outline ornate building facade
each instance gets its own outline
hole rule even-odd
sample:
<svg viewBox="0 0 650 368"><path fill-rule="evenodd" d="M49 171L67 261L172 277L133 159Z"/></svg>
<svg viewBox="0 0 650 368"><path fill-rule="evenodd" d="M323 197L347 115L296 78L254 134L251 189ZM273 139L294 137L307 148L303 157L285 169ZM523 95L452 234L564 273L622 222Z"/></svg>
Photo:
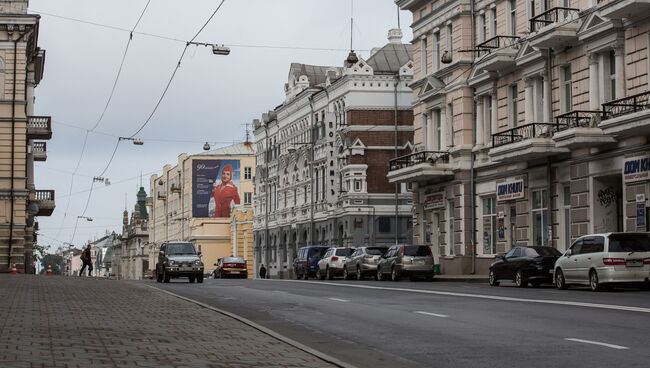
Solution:
<svg viewBox="0 0 650 368"><path fill-rule="evenodd" d="M650 125L650 37L649 4L643 1L623 0L524 1L520 0L460 0L444 1L396 0L400 8L413 12L415 148L412 154L391 162L391 182L409 183L413 186L415 210L414 238L435 248L444 273L485 273L496 254L502 254L515 245L552 246L563 252L580 235L613 231L648 231L647 200L649 195Z"/></svg>
<svg viewBox="0 0 650 368"><path fill-rule="evenodd" d="M282 104L253 122L257 153L257 174L255 178L254 220L256 264L264 263L271 277L291 277L293 260L299 247L310 244L322 244L348 247L373 244L391 244L410 241L411 196L406 185L391 185L386 178L389 160L410 150L413 134L410 84L413 73L411 46L401 43L402 31L395 29L389 32L389 44L374 51L366 60L351 52L343 67L315 66L295 63L291 65L285 90L286 98Z"/></svg>

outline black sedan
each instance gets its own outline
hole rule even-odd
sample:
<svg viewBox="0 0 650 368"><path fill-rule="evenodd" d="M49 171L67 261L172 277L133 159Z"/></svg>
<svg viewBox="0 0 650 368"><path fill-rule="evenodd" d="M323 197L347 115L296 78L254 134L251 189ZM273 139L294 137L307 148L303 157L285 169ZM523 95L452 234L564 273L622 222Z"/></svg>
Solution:
<svg viewBox="0 0 650 368"><path fill-rule="evenodd" d="M499 280L509 280L514 281L515 285L519 287L527 287L529 283L536 287L543 283L553 283L553 268L556 261L562 254L556 249L546 246L534 246L530 247L518 246L513 248L503 256L498 256L496 261L490 266L489 273L489 284L496 287L500 284Z"/></svg>

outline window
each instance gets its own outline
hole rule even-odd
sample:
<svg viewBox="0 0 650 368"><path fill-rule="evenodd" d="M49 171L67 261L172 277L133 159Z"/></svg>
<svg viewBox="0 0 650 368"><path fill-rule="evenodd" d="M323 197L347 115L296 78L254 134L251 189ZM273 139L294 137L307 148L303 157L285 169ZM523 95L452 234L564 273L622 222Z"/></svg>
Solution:
<svg viewBox="0 0 650 368"><path fill-rule="evenodd" d="M443 150L442 149L441 132L441 110L434 110L435 120L435 136L436 142L435 149L439 151Z"/></svg>
<svg viewBox="0 0 650 368"><path fill-rule="evenodd" d="M390 217L379 217L378 222L378 229L380 233L390 233L391 231L391 224Z"/></svg>
<svg viewBox="0 0 650 368"><path fill-rule="evenodd" d="M487 38L487 25L486 18L485 14L481 14L479 17L479 26L480 42L484 42Z"/></svg>
<svg viewBox="0 0 650 368"><path fill-rule="evenodd" d="M448 130L449 132L449 142L448 146L453 147L454 145L454 119L453 121L454 115L453 105L451 102L447 107Z"/></svg>
<svg viewBox="0 0 650 368"><path fill-rule="evenodd" d="M615 51L611 50L608 55L609 57L609 84L610 100L614 100L617 98L616 93L616 76L615 72L616 68L616 62Z"/></svg>
<svg viewBox="0 0 650 368"><path fill-rule="evenodd" d="M580 239L578 239L570 248L572 255L576 255L581 253L582 249L582 242L583 242L582 238Z"/></svg>
<svg viewBox="0 0 650 368"><path fill-rule="evenodd" d="M497 34L497 16L496 7L491 9L491 18L492 22L491 33L492 37L495 37Z"/></svg>
<svg viewBox="0 0 650 368"><path fill-rule="evenodd" d="M485 104L485 113L486 115L484 120L486 123L486 127L485 131L487 135L487 137L491 137L493 132L492 131L492 123L493 125L492 115L493 111L492 100L491 96L488 96L484 98Z"/></svg>
<svg viewBox="0 0 650 368"><path fill-rule="evenodd" d="M529 0L528 11L528 17L529 19L534 17L535 15L535 0Z"/></svg>
<svg viewBox="0 0 650 368"><path fill-rule="evenodd" d="M252 192L245 192L244 195L244 204L246 205L250 205L252 202Z"/></svg>
<svg viewBox="0 0 650 368"><path fill-rule="evenodd" d="M244 170L244 179L247 180L251 180L252 176L252 168L250 167L245 167Z"/></svg>
<svg viewBox="0 0 650 368"><path fill-rule="evenodd" d="M423 77L427 75L428 73L427 67L428 62L427 57L427 39L423 37L420 43L421 51L421 69L422 75Z"/></svg>
<svg viewBox="0 0 650 368"><path fill-rule="evenodd" d="M517 35L517 20L516 22L517 15L517 11L516 6L517 0L510 0L510 4L509 8L510 12L510 35L515 36Z"/></svg>
<svg viewBox="0 0 650 368"><path fill-rule="evenodd" d="M446 34L447 32L446 39L446 48L448 52L448 57L450 58L452 57L453 49L453 42L452 33L453 31L452 24L448 24L446 30Z"/></svg>
<svg viewBox="0 0 650 368"><path fill-rule="evenodd" d="M489 197L483 198L483 247L484 245L483 254L497 254L496 247L497 232L496 219L496 197Z"/></svg>
<svg viewBox="0 0 650 368"><path fill-rule="evenodd" d="M562 104L561 106L562 112L568 112L572 110L572 82L571 65L568 65L561 67L561 84Z"/></svg>
<svg viewBox="0 0 650 368"><path fill-rule="evenodd" d="M433 70L434 72L439 70L440 68L440 60L441 56L440 49L440 34L439 32L435 32L433 36L433 66L434 64Z"/></svg>
<svg viewBox="0 0 650 368"><path fill-rule="evenodd" d="M354 191L359 192L362 190L362 185L361 180L354 180Z"/></svg>
<svg viewBox="0 0 650 368"><path fill-rule="evenodd" d="M449 220L448 223L449 236L448 247L448 255L455 255L455 208L453 199L452 199L448 201Z"/></svg>
<svg viewBox="0 0 650 368"><path fill-rule="evenodd" d="M514 85L510 86L510 123L513 128L517 126L518 118L518 87L515 83Z"/></svg>
<svg viewBox="0 0 650 368"><path fill-rule="evenodd" d="M549 246L549 224L548 195L547 190L543 189L544 190L536 190L532 192L532 198L533 234L533 245L540 246Z"/></svg>
<svg viewBox="0 0 650 368"><path fill-rule="evenodd" d="M604 252L604 237L600 236L595 236L593 237L587 237L583 238L582 245L581 254L595 253Z"/></svg>

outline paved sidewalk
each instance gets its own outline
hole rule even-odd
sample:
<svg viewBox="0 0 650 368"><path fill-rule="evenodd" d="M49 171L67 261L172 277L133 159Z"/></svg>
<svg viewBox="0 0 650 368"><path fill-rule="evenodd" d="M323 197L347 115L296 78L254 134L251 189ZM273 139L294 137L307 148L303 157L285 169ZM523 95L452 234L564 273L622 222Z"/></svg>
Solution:
<svg viewBox="0 0 650 368"><path fill-rule="evenodd" d="M142 285L103 279L76 277L17 275L0 275L0 367L238 367L334 367L332 365L231 318ZM209 337L201 334L205 331L213 331ZM187 287L201 287L201 284L188 284Z"/></svg>

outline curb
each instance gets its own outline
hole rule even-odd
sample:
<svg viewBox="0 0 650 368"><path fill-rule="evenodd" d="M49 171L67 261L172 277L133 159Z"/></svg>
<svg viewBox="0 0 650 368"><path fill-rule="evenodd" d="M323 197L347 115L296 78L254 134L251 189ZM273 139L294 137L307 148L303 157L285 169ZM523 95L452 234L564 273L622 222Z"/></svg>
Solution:
<svg viewBox="0 0 650 368"><path fill-rule="evenodd" d="M455 278L453 277L447 278L443 276L435 276L433 282L437 281L444 282L455 282L476 283L485 283L489 282L487 277L483 278Z"/></svg>
<svg viewBox="0 0 650 368"><path fill-rule="evenodd" d="M297 349L314 356L328 363L341 368L359 368L355 366L344 362L338 359L307 346L247 319L235 314L209 305L190 298L185 297L157 287L145 284L141 284L141 285L197 305L234 319L247 325L263 333L287 344L288 344Z"/></svg>

